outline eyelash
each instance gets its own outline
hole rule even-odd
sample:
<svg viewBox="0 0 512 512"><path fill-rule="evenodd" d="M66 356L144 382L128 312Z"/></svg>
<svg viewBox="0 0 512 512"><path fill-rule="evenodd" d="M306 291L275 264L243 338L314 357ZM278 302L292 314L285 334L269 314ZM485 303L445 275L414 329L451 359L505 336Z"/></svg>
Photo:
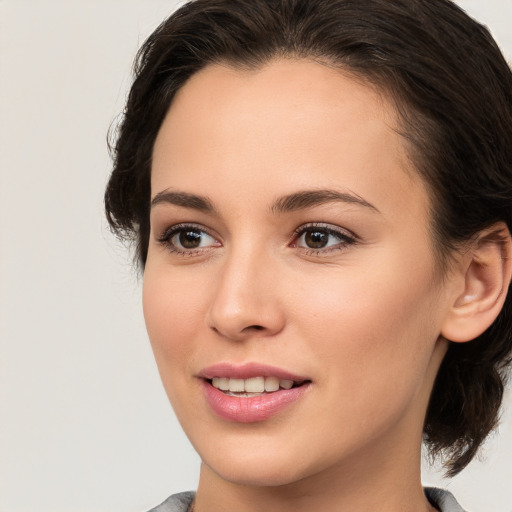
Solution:
<svg viewBox="0 0 512 512"><path fill-rule="evenodd" d="M313 223L301 226L295 231L291 245L303 251L307 255L318 255L325 254L336 251L344 251L347 247L357 243L357 237L352 233L336 228L331 225L320 223ZM316 249L309 247L302 247L298 245L298 240L308 233L315 233L315 232L329 235L338 239L337 243L331 246Z"/></svg>
<svg viewBox="0 0 512 512"><path fill-rule="evenodd" d="M344 251L348 246L353 245L358 241L355 235L347 231L335 228L331 225L319 223L313 223L302 225L296 229L290 242L289 246L299 249L307 255L318 255L325 254L336 251ZM216 238L200 225L192 224L178 224L168 228L158 237L157 241L168 249L172 253L182 256L193 256L215 247L219 247L221 244L217 242ZM172 239L176 236L186 232L206 235L214 240L214 243L207 246L187 249L178 247ZM306 247L298 245L298 241L308 233L314 233L332 236L338 239L338 242L330 246L318 248Z"/></svg>
<svg viewBox="0 0 512 512"><path fill-rule="evenodd" d="M170 252L182 256L193 256L203 252L206 250L216 246L220 246L215 237L200 225L192 224L178 224L167 228L157 240L160 244L164 245ZM190 232L205 234L216 242L215 243L205 247L200 247L191 249L181 248L177 247L175 243L172 240L175 236L187 232L192 233Z"/></svg>

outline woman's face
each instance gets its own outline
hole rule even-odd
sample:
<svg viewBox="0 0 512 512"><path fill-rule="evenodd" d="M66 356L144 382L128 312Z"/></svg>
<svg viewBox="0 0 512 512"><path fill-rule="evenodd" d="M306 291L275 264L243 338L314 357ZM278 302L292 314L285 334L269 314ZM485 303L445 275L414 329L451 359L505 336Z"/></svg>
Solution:
<svg viewBox="0 0 512 512"><path fill-rule="evenodd" d="M335 70L308 61L277 60L257 70L241 70L214 64L195 74L178 93L161 128L153 151L151 233L144 277L144 310L147 327L163 383L177 416L208 470L228 481L261 485L277 485L371 461L374 466L419 450L423 419L432 383L445 348L438 339L449 298L435 263L429 229L429 200L424 185L415 174L405 152L392 105L383 95Z"/></svg>

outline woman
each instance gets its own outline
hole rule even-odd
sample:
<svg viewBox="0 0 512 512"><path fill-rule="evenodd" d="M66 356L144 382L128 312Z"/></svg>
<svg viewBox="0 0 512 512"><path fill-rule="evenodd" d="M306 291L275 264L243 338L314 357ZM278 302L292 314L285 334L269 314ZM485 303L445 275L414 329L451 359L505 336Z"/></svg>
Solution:
<svg viewBox="0 0 512 512"><path fill-rule="evenodd" d="M423 437L434 454L445 454L450 476L465 468L496 423L512 346L510 284L512 272L512 74L489 33L447 0L196 0L179 9L152 34L140 51L133 84L114 151L115 166L106 193L107 217L118 235L134 237L144 278L144 316L163 384L182 426L203 461L197 492L173 496L154 511L303 511L462 511L451 494L420 486L420 448Z"/></svg>

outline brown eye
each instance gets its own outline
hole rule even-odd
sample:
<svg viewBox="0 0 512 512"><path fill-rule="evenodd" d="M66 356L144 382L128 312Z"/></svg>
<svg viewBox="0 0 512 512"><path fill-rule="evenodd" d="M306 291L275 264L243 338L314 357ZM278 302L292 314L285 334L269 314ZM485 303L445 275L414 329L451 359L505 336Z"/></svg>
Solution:
<svg viewBox="0 0 512 512"><path fill-rule="evenodd" d="M192 249L200 247L202 239L201 231L197 230L185 230L180 232L177 236L178 236L179 243L183 248L188 249Z"/></svg>
<svg viewBox="0 0 512 512"><path fill-rule="evenodd" d="M304 241L305 245L309 248L316 249L320 249L325 247L328 245L329 241L330 234L326 232L318 230L313 231L309 231L304 234Z"/></svg>
<svg viewBox="0 0 512 512"><path fill-rule="evenodd" d="M163 237L162 242L167 244L171 248L179 252L194 251L192 250L206 248L219 245L219 243L213 237L203 230L198 228L185 226L183 227L176 227L171 234Z"/></svg>
<svg viewBox="0 0 512 512"><path fill-rule="evenodd" d="M321 252L325 250L329 250L344 249L348 246L356 243L356 237L338 228L327 226L319 226L312 225L301 227L296 233L296 238L293 246L313 251Z"/></svg>

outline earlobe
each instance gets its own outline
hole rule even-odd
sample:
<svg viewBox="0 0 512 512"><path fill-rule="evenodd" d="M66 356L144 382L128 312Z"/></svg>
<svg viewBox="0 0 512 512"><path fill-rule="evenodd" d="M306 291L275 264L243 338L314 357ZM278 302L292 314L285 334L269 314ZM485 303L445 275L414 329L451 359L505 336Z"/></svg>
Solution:
<svg viewBox="0 0 512 512"><path fill-rule="evenodd" d="M458 276L455 280L460 284L454 294L452 303L443 324L441 334L445 338L454 342L465 342L474 339L484 332L494 321L503 307L511 280L512 272L512 242L510 233L505 223L501 222L481 232L470 244L457 266Z"/></svg>

